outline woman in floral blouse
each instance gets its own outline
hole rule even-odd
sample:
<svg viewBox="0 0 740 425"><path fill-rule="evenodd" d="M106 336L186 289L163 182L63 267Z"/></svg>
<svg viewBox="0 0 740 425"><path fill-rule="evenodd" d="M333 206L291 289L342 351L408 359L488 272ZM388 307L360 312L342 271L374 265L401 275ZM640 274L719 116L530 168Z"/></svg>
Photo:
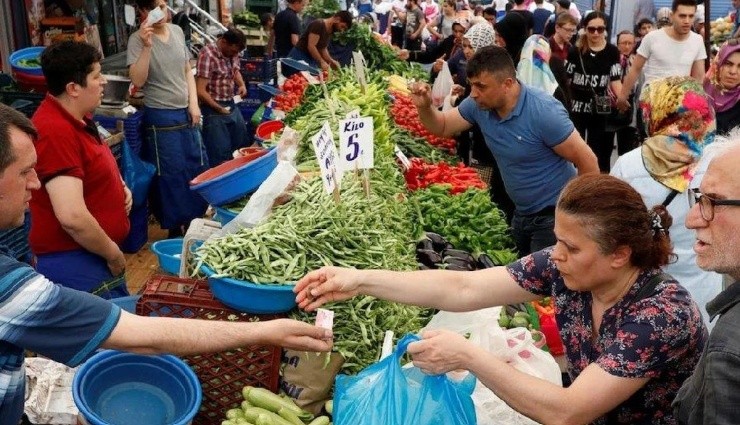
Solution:
<svg viewBox="0 0 740 425"><path fill-rule="evenodd" d="M574 179L564 188L556 207L555 223L556 245L523 258L507 266L469 272L458 272L441 270L406 272L347 269L328 267L309 273L295 285L300 308L312 310L327 302L347 299L360 293L394 301L452 311L469 311L493 306L532 301L551 295L557 307L556 319L566 351L572 386L564 388L518 371L507 363L455 333L437 330L423 332L422 340L407 347L416 366L433 375L459 369L468 370L513 408L540 423L584 424L676 424L670 404L684 379L690 376L700 356L706 337L706 331L697 307L686 290L670 277L661 276L661 268L671 260L671 246L667 231L672 221L664 207L646 208L639 194L626 183L607 175L586 175Z"/></svg>

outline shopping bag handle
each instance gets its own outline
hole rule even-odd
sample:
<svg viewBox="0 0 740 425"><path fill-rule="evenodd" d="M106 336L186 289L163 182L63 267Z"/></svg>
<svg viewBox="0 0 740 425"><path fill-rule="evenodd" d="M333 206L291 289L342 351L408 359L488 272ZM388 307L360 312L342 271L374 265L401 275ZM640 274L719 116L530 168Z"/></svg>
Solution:
<svg viewBox="0 0 740 425"><path fill-rule="evenodd" d="M406 334L397 344L396 350L394 351L394 355L397 359L404 355L407 351L408 345L413 342L419 341L422 339L418 335L414 334Z"/></svg>
<svg viewBox="0 0 740 425"><path fill-rule="evenodd" d="M421 336L414 334L406 334L397 344L396 349L393 354L393 362L397 365L399 365L400 359L406 352L409 344L421 340ZM454 382L454 385L459 386L462 390L468 394L472 394L476 384L476 378L472 373L468 372L467 376L460 381ZM439 375L427 375L427 378L440 382L446 381L453 382L446 374L441 374Z"/></svg>

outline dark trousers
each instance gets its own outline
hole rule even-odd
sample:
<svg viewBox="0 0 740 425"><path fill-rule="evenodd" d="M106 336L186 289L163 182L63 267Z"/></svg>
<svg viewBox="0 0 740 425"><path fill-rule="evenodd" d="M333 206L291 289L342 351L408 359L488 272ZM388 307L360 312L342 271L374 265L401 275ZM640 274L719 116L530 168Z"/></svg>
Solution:
<svg viewBox="0 0 740 425"><path fill-rule="evenodd" d="M616 131L617 147L617 151L619 156L620 156L630 151L639 146L637 130L635 127L628 126L620 128Z"/></svg>
<svg viewBox="0 0 740 425"><path fill-rule="evenodd" d="M513 237L520 257L525 256L533 252L555 245L556 241L554 230L554 225L555 221L554 212L544 214L522 215L515 212L513 216L511 227Z"/></svg>
<svg viewBox="0 0 740 425"><path fill-rule="evenodd" d="M572 114L571 118L577 130L591 148L597 157L599 168L601 172L606 173L610 172L610 166L611 156L614 146L614 131L606 131L606 116L594 114Z"/></svg>

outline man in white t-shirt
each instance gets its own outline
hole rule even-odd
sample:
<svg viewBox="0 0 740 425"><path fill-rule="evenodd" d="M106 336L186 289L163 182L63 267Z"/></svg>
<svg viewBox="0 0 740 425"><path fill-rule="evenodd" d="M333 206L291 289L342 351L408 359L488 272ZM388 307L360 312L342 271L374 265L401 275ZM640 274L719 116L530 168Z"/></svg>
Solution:
<svg viewBox="0 0 740 425"><path fill-rule="evenodd" d="M670 76L690 76L702 83L706 71L704 63L707 56L702 37L691 30L697 8L695 0L673 0L671 17L673 24L647 34L643 39L635 55L629 72L625 78L617 102L618 108L623 111L629 109L628 97L640 75L644 70L645 85L649 85L654 80Z"/></svg>

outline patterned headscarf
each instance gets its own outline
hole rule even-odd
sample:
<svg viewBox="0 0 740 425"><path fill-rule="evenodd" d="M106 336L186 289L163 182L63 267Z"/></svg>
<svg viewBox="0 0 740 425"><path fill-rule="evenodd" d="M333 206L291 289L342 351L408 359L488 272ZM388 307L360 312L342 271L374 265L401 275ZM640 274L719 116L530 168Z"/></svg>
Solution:
<svg viewBox="0 0 740 425"><path fill-rule="evenodd" d="M532 35L526 41L522 50L521 58L517 67L517 78L527 85L539 88L552 95L559 86L550 68L549 63L551 55L551 50L550 45L546 38L539 35Z"/></svg>
<svg viewBox="0 0 740 425"><path fill-rule="evenodd" d="M646 131L648 138L642 146L642 156L645 167L653 178L669 188L683 193L688 187L705 147L714 141L716 127L715 114L710 100L699 83L690 77L667 77L653 82L643 90L640 101Z"/></svg>
<svg viewBox="0 0 740 425"><path fill-rule="evenodd" d="M487 22L474 25L465 33L463 37L469 40L472 48L476 52L483 47L492 45L494 41L494 31L491 25Z"/></svg>
<svg viewBox="0 0 740 425"><path fill-rule="evenodd" d="M733 107L740 99L740 86L730 89L725 89L719 81L719 69L733 53L740 52L740 44L729 45L726 41L721 47L718 53L713 60L709 70L706 75L704 82L704 88L707 94L712 98L714 107L717 112L723 112Z"/></svg>

